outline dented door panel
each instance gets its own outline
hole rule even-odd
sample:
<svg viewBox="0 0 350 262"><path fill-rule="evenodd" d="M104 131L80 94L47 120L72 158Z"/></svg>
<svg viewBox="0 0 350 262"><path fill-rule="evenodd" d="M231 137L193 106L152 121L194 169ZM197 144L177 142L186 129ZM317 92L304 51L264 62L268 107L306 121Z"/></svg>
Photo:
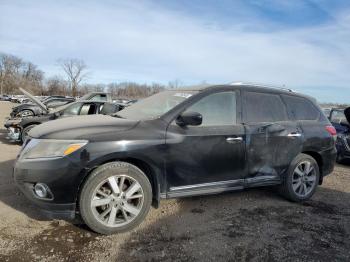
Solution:
<svg viewBox="0 0 350 262"><path fill-rule="evenodd" d="M279 180L280 176L285 172L294 158L301 152L302 148L303 135L300 128L296 122L286 121L285 122L273 123L254 123L245 125L247 137L247 158L248 174L247 178L267 177ZM282 127L280 131L273 132L269 131L269 127L275 125L275 124Z"/></svg>

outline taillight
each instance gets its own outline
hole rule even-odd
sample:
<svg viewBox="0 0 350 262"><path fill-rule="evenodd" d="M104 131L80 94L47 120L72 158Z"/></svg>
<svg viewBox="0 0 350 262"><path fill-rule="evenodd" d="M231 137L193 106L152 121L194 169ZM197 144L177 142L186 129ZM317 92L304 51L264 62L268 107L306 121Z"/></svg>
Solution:
<svg viewBox="0 0 350 262"><path fill-rule="evenodd" d="M337 133L336 129L332 126L330 125L326 126L325 128L329 134L333 136L334 137L336 137Z"/></svg>

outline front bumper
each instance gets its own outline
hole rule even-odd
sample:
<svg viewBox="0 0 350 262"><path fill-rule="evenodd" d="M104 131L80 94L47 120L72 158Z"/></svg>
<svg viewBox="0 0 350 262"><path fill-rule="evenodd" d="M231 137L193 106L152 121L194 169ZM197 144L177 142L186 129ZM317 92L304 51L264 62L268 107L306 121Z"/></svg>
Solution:
<svg viewBox="0 0 350 262"><path fill-rule="evenodd" d="M16 141L20 140L21 136L21 133L19 128L16 128L10 127L6 130L8 130L8 136L11 140L15 140Z"/></svg>
<svg viewBox="0 0 350 262"><path fill-rule="evenodd" d="M68 157L47 159L24 160L19 157L15 163L13 176L16 184L19 188L30 201L41 209L41 210L48 218L69 219L74 219L76 212L76 201L79 187L83 177L86 173L84 168L80 164L80 158L76 156L74 157ZM37 183L43 183L48 186L53 196L52 199L44 199L37 196L34 191L34 185Z"/></svg>
<svg viewBox="0 0 350 262"><path fill-rule="evenodd" d="M16 140L14 141L20 140L21 133L21 129L19 125L20 121L20 119L6 119L4 125L8 132L8 137L12 140Z"/></svg>

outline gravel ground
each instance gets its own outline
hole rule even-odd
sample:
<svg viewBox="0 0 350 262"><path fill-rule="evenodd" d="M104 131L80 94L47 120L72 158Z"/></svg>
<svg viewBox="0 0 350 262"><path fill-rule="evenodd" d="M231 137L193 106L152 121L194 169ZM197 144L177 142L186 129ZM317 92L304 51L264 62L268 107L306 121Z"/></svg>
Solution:
<svg viewBox="0 0 350 262"><path fill-rule="evenodd" d="M162 201L160 208L151 210L145 222L132 232L110 236L102 236L89 231L84 225L74 224L60 220L46 220L24 197L16 188L12 179L12 168L14 160L20 148L19 144L8 142L4 128L0 130L0 261L215 261L331 261L350 261L350 166L337 166L333 174L325 178L324 184L317 191L312 200L302 204L291 203L281 198L271 189L263 188L212 196L197 197ZM0 102L0 124L9 113L12 103Z"/></svg>

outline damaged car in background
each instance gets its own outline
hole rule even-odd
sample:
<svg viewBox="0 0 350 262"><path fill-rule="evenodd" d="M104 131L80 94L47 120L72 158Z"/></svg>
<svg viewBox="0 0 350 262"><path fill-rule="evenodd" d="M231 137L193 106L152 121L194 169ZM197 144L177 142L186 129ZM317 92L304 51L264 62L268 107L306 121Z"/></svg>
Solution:
<svg viewBox="0 0 350 262"><path fill-rule="evenodd" d="M61 106L74 102L75 98L70 97L58 96L52 96L45 99L41 101L37 98L22 88L19 88L22 93L29 99L33 102L19 105L13 108L10 114L11 119L12 118L37 116L47 114L51 111L49 110L55 109ZM90 92L85 95L76 101L83 101L90 100L99 101L112 102L112 99L110 93L100 92ZM42 103L39 107L38 102Z"/></svg>
<svg viewBox="0 0 350 262"><path fill-rule="evenodd" d="M336 155L336 131L317 104L314 99L291 91L239 83L241 84L206 86L164 91L144 99L110 116L99 115L81 116L48 122L31 129L15 163L14 176L17 185L30 200L44 210L49 216L71 219L79 215L92 230L104 234L109 234L131 230L144 220L152 205L157 208L161 199L220 193L262 186L277 186L283 196L291 201L299 202L309 200L325 177L333 171Z"/></svg>
<svg viewBox="0 0 350 262"><path fill-rule="evenodd" d="M337 131L337 141L336 145L337 149L337 162L342 164L350 160L350 107L346 108L333 108L331 109L329 119L330 121Z"/></svg>
<svg viewBox="0 0 350 262"><path fill-rule="evenodd" d="M119 111L124 108L122 105L101 101L77 101L64 106L60 107L53 111L50 111L48 114L31 117L8 119L5 123L5 127L8 131L8 137L12 140L24 142L26 138L29 131L34 127L48 121L55 120L61 118L70 117L80 115L104 114L106 115L115 113ZM42 108L44 106L40 101L36 101L37 105Z"/></svg>

